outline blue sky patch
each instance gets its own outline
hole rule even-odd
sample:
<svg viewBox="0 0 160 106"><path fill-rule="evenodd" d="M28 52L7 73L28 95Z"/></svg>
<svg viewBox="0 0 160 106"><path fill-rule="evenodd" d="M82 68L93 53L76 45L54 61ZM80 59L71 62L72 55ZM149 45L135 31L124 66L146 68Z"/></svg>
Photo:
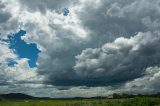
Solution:
<svg viewBox="0 0 160 106"><path fill-rule="evenodd" d="M15 63L16 64L18 63L12 59L8 59L7 64L9 67L14 67Z"/></svg>
<svg viewBox="0 0 160 106"><path fill-rule="evenodd" d="M41 51L37 48L37 45L33 43L28 44L23 40L20 38L23 36L25 36L26 32L27 31L21 30L17 33L15 34L10 34L8 37L9 48L14 50L15 54L16 54L20 57L18 58L28 58L29 60L28 62L30 67L36 67L36 62L38 57L38 53ZM8 64L11 65L11 66L15 64L15 62L13 61Z"/></svg>
<svg viewBox="0 0 160 106"><path fill-rule="evenodd" d="M69 12L70 11L66 8L63 9L63 14L64 16L68 16Z"/></svg>

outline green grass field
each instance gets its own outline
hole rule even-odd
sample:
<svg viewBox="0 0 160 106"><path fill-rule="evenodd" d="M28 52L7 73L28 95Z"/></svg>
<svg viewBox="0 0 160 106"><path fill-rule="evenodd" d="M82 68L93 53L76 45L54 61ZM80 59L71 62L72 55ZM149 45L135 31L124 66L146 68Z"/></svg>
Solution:
<svg viewBox="0 0 160 106"><path fill-rule="evenodd" d="M160 98L146 97L134 97L136 98L124 99L97 99L75 100L10 100L0 101L0 106L160 106Z"/></svg>

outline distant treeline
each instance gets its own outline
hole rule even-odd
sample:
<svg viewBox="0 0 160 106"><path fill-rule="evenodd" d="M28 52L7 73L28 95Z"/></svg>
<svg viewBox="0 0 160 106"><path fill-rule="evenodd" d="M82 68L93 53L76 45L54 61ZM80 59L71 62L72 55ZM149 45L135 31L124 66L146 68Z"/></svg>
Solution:
<svg viewBox="0 0 160 106"><path fill-rule="evenodd" d="M112 96L112 98L128 98L141 97L159 97L160 99L160 92L155 93L157 94L120 94L114 93Z"/></svg>

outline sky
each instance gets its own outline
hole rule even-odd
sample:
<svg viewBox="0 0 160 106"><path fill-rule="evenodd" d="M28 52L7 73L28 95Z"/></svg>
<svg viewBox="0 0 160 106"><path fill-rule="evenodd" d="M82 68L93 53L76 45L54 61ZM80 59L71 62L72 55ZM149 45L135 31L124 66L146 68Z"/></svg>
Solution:
<svg viewBox="0 0 160 106"><path fill-rule="evenodd" d="M0 0L0 94L5 93L23 93L34 96L41 97L63 98L70 97L81 97L104 96L110 95L114 93L128 93L132 94L147 93L155 93L160 91L160 30L160 0Z"/></svg>

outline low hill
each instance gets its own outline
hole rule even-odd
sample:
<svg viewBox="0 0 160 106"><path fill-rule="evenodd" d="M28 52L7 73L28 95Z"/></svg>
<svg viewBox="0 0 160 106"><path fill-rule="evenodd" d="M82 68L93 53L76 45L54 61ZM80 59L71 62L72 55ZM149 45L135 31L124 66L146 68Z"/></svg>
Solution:
<svg viewBox="0 0 160 106"><path fill-rule="evenodd" d="M20 93L11 93L7 94L0 94L0 98L3 99L33 99L37 97L32 97L32 96Z"/></svg>

